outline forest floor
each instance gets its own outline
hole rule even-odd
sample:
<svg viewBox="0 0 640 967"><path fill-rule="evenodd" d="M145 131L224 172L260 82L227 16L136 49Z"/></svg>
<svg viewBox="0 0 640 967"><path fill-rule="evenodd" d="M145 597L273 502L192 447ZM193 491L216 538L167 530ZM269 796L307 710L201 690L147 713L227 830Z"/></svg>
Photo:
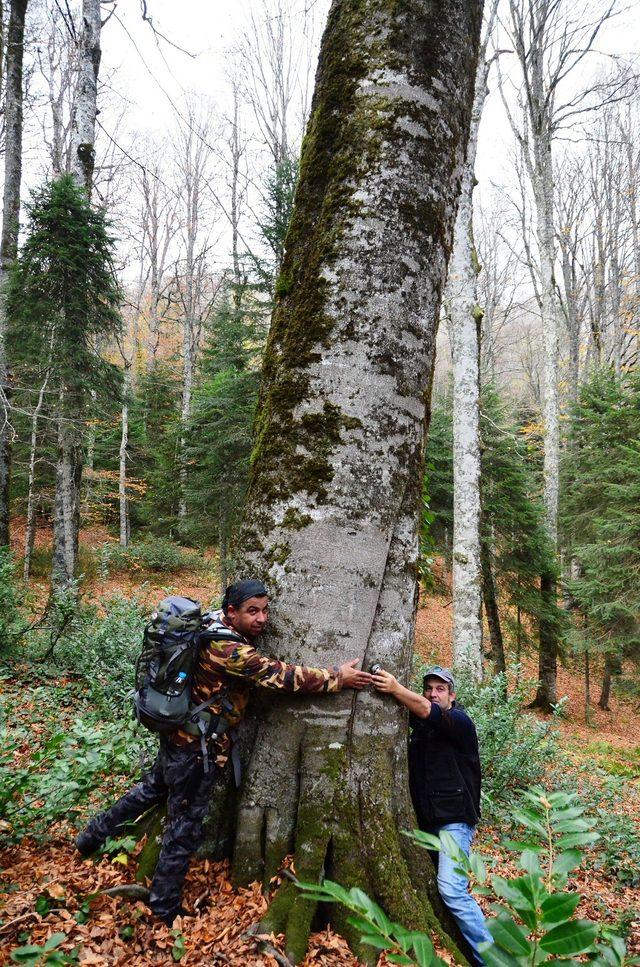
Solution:
<svg viewBox="0 0 640 967"><path fill-rule="evenodd" d="M257 885L235 891L228 880L226 864L200 859L193 861L185 891L185 907L195 915L181 919L171 931L151 919L144 904L101 895L103 889L134 880L135 858L123 855L84 860L72 848L68 824L53 825L46 843L28 838L0 852L0 965L13 962L10 952L22 944L42 944L55 932L66 935L60 948L87 965L131 965L135 967L166 964L276 967L281 938L271 938L274 954L260 949L260 939L246 934L259 919L268 904ZM563 717L557 724L560 732L557 770L574 777L576 788L592 790L617 775L626 792L621 809L640 831L640 714L638 703L613 694L609 713L592 706L589 724L585 723L582 673L569 664L559 670L559 694L569 696ZM625 927L629 952L640 955L640 900L624 878L603 870L600 861L588 858L571 883L583 896L579 914ZM167 593L178 592L210 602L216 590L206 569L159 575L140 570L105 578L87 569L83 595L99 606L117 593L151 604ZM439 595L424 596L418 613L416 649L423 660L446 665L450 660L452 613L450 597L445 586ZM304 967L354 967L358 963L341 938L328 929L313 936ZM475 848L495 864L494 871L509 876L516 875L506 850L500 846L501 830L482 824ZM95 548L110 538L101 527L82 533L85 547ZM46 574L37 572L30 585L36 601L47 598ZM524 657L525 673L535 676L534 660ZM39 533L37 546L44 549L44 539Z"/></svg>

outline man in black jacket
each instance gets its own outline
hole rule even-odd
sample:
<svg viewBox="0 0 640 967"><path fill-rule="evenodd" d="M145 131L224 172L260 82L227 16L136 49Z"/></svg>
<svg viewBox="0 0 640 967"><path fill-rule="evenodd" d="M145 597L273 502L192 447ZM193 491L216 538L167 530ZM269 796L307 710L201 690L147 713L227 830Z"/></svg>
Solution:
<svg viewBox="0 0 640 967"><path fill-rule="evenodd" d="M374 685L380 691L391 695L409 709L412 730L409 748L409 769L410 789L420 829L435 835L446 829L468 857L480 811L481 771L477 735L473 722L463 710L455 706L455 681L449 669L434 665L425 673L423 696L404 687L389 673L381 670L374 675ZM467 879L455 871L456 862L441 851L438 856L438 889L445 903L455 918L479 965L484 963L478 948L480 943L491 940L481 909L469 892Z"/></svg>

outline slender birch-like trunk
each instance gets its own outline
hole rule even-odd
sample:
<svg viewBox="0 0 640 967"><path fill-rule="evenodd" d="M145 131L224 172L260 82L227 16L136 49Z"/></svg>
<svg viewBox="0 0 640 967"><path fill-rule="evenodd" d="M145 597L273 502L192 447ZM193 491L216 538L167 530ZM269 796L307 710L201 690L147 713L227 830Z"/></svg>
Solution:
<svg viewBox="0 0 640 967"><path fill-rule="evenodd" d="M37 456L38 424L49 379L48 371L39 392L37 404L32 414L29 462L26 525L24 551L23 578L26 583L30 576L30 564L34 545L36 525L36 505L35 482Z"/></svg>
<svg viewBox="0 0 640 967"><path fill-rule="evenodd" d="M546 527L554 547L558 546L558 522L560 435L558 381L561 311L555 276L554 179L551 146L552 141L550 108L546 97L544 73L544 31L528 51L529 61L523 68L528 74L528 100L530 119L530 150L524 153L533 190L536 219L536 235L538 245L543 346L543 413L544 435L543 492ZM547 711L557 702L557 635L555 629L544 619L540 622L539 639L539 685L534 703ZM556 581L553 575L544 573L541 577L541 592L545 600L552 604L556 591ZM517 44L521 61L526 52Z"/></svg>
<svg viewBox="0 0 640 967"><path fill-rule="evenodd" d="M82 30L80 44L78 85L74 107L71 138L71 170L78 184L83 185L90 196L95 159L95 135L97 108L97 90L101 51L100 41L101 35L100 0L82 0Z"/></svg>
<svg viewBox="0 0 640 967"><path fill-rule="evenodd" d="M81 404L77 397L70 395L63 386L59 393L57 424L57 452L54 509L52 570L52 586L54 591L62 590L72 584L75 578L79 544L80 490L83 462L81 429L77 424L81 410Z"/></svg>
<svg viewBox="0 0 640 967"><path fill-rule="evenodd" d="M62 589L74 581L79 540L81 483L83 466L84 402L79 393L70 398L64 385L60 392L57 435L58 439L54 509L52 584L54 590ZM101 25L99 0L83 0L82 9L83 26L80 40L79 77L72 121L71 146L71 170L77 182L90 197L95 157L95 132L97 108L97 83L101 55L100 40Z"/></svg>
<svg viewBox="0 0 640 967"><path fill-rule="evenodd" d="M540 266L540 286L542 305L543 349L543 410L544 432L543 493L547 531L556 549L558 539L559 466L560 452L560 432L558 382L560 308L555 279L555 239L553 217L553 177L551 165L551 142L547 137L540 134L534 137L534 152L535 160L533 181ZM557 703L557 632L544 618L540 620L539 637L539 684L535 700L537 706L548 710ZM542 574L541 579L541 593L544 601L553 606L556 593L556 580L552 574Z"/></svg>
<svg viewBox="0 0 640 967"><path fill-rule="evenodd" d="M273 622L266 647L287 659L323 667L352 658L379 662L406 682L410 674L417 595L417 559L424 434L433 370L437 322L452 238L470 120L482 10L481 2L409 0L400 7L378 0L334 0L323 39L313 103L301 159L300 177L265 358L252 473L241 545L240 575L259 574L268 581L273 601ZM236 879L268 881L293 849L298 877L315 882L323 874L349 887L356 884L377 898L390 916L411 926L439 928L430 900L443 918L429 862L398 831L415 825L407 791L405 713L395 701L375 693L349 693L274 701L261 718L240 804L234 861ZM285 880L267 914L262 928L285 933L287 951L294 962L302 958L316 907ZM331 921L354 942L355 931L338 909Z"/></svg>
<svg viewBox="0 0 640 967"><path fill-rule="evenodd" d="M180 289L183 312L183 370L181 412L181 428L178 449L180 490L178 510L179 520L184 521L187 515L186 485L188 472L186 455L187 431L191 413L196 360L203 320L206 315L205 284L205 267L207 240L202 230L205 213L203 206L203 188L206 183L208 158L206 145L207 125L191 113L191 126L184 134L179 162L183 180L184 204L184 239L185 249L184 272L178 282ZM200 132L200 137L196 138L196 125Z"/></svg>
<svg viewBox="0 0 640 967"><path fill-rule="evenodd" d="M194 368L194 332L192 310L192 298L190 297L186 300L189 307L183 322L183 379L181 409L181 432L179 448L180 470L180 495L178 511L178 515L181 520L185 520L187 513L186 491L187 477L186 450L186 431L191 414Z"/></svg>
<svg viewBox="0 0 640 967"><path fill-rule="evenodd" d="M130 371L130 365L125 364L124 392L121 413L121 438L119 452L119 521L120 525L119 542L121 547L128 547L130 532L129 517L129 505L127 491L127 453L129 426L129 394L131 382Z"/></svg>
<svg viewBox="0 0 640 967"><path fill-rule="evenodd" d="M632 252L634 276L633 282L634 300L634 309L630 327L633 333L632 338L635 348L634 361L637 361L640 350L640 221L638 213L635 188L639 172L638 165L638 158L634 158L634 141L632 137L631 123L629 119L628 130L624 139L627 168L626 175L627 189L625 193L629 209L629 217L631 225L633 254Z"/></svg>
<svg viewBox="0 0 640 967"><path fill-rule="evenodd" d="M449 310L452 345L453 377L453 466L454 488L453 579L453 658L455 667L477 681L481 681L483 669L482 630L482 592L480 530L481 507L480 484L481 467L480 450L480 338L482 311L477 303L477 278L479 267L473 239L473 203L474 171L479 129L487 93L487 82L490 65L485 59L488 40L493 26L497 4L494 0L481 49L475 81L475 90L466 162L462 181L445 297Z"/></svg>
<svg viewBox="0 0 640 967"><path fill-rule="evenodd" d="M495 674L506 672L505 651L499 612L496 588L491 556L491 549L487 541L483 541L481 549L482 583L483 598L489 631L491 654Z"/></svg>
<svg viewBox="0 0 640 967"><path fill-rule="evenodd" d="M11 434L9 400L10 394L9 375L5 347L7 321L5 287L9 271L17 255L18 245L21 179L22 173L23 81L24 28L28 0L11 0L6 45L6 60L4 172L2 227L0 238L0 547L9 545L9 494L11 451Z"/></svg>

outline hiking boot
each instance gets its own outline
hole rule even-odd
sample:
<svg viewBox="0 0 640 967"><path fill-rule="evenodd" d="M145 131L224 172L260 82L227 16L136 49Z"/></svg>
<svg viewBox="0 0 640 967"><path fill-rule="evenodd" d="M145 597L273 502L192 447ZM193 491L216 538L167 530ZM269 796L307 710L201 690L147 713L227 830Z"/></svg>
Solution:
<svg viewBox="0 0 640 967"><path fill-rule="evenodd" d="M179 917L189 917L192 915L182 906L177 909L167 914L156 914L157 918L164 923L170 928L172 927L175 920Z"/></svg>
<svg viewBox="0 0 640 967"><path fill-rule="evenodd" d="M104 844L105 840L97 835L90 832L88 828L78 834L75 840L75 847L83 857L89 857L94 853Z"/></svg>

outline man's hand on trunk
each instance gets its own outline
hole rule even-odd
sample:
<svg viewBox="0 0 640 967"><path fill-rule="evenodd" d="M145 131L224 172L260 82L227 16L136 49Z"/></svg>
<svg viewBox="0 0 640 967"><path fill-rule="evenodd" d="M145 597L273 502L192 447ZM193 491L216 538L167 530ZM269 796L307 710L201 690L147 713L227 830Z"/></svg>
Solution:
<svg viewBox="0 0 640 967"><path fill-rule="evenodd" d="M361 689L373 683L373 677L367 672L361 670L356 667L360 662L359 658L342 664L339 669L343 688Z"/></svg>
<svg viewBox="0 0 640 967"><path fill-rule="evenodd" d="M392 696L420 718L427 718L431 711L431 702L423 696L408 689L404 686L390 673L382 669L372 676L372 682L376 690Z"/></svg>

